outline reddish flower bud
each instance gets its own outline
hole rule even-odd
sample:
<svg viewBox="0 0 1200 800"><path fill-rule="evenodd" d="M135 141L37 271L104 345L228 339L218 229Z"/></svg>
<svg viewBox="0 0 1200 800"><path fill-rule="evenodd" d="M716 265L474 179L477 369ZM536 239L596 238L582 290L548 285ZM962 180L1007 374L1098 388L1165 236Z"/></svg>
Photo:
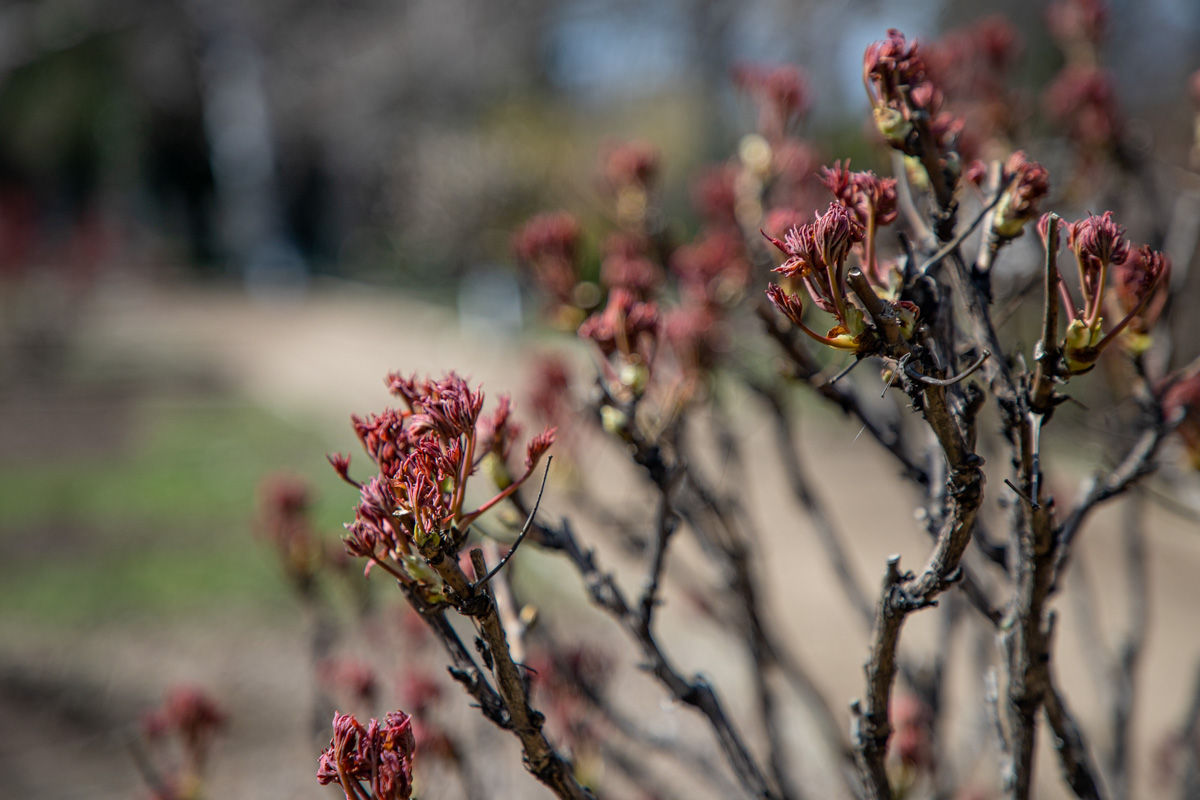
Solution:
<svg viewBox="0 0 1200 800"><path fill-rule="evenodd" d="M628 355L638 350L641 343L655 336L658 325L658 313L655 304L638 301L628 290L617 288L610 293L607 305L604 311L593 314L580 325L578 332L579 337L594 341L606 357L618 352Z"/></svg>
<svg viewBox="0 0 1200 800"><path fill-rule="evenodd" d="M368 796L375 800L410 800L412 792L412 764L415 747L411 718L403 712L397 711L387 715L383 725L373 718L365 728L351 715L334 714L333 737L319 759L317 778L321 785L335 783L341 786L348 800Z"/></svg>
<svg viewBox="0 0 1200 800"><path fill-rule="evenodd" d="M538 215L531 219L513 236L512 247L518 260L530 269L534 280L541 289L561 303L569 303L573 289L578 281L576 265L581 231L579 223L569 214L561 212Z"/></svg>
<svg viewBox="0 0 1200 800"><path fill-rule="evenodd" d="M734 68L734 82L753 97L759 108L759 132L769 140L777 142L784 138L789 124L794 120L803 116L807 110L809 92L806 79L799 69L791 65L769 66L757 66L743 65Z"/></svg>
<svg viewBox="0 0 1200 800"><path fill-rule="evenodd" d="M527 446L525 465L527 471L532 470L540 460L553 443L558 429L554 427L548 427L541 433L531 439Z"/></svg>
<svg viewBox="0 0 1200 800"><path fill-rule="evenodd" d="M1082 146L1095 149L1111 146L1117 140L1121 127L1121 117L1112 80L1108 73L1095 66L1069 66L1062 71L1044 92L1043 101L1048 115L1067 131L1070 138Z"/></svg>
<svg viewBox="0 0 1200 800"><path fill-rule="evenodd" d="M1086 218L1068 226L1068 244L1075 253L1082 270L1086 270L1089 275L1112 264L1120 264L1127 258L1130 247L1124 237L1125 229L1113 221L1111 211L1106 211L1102 216L1091 214Z"/></svg>
<svg viewBox="0 0 1200 800"><path fill-rule="evenodd" d="M1001 179L1007 187L997 205L993 217L993 229L998 237L1009 239L1022 235L1024 224L1038 216L1038 205L1049 193L1049 173L1041 164L1029 160L1023 151L1016 151L1009 157Z"/></svg>
<svg viewBox="0 0 1200 800"><path fill-rule="evenodd" d="M1108 24L1108 10L1102 0L1057 0L1049 5L1046 12L1046 20L1051 33L1064 49L1069 51L1081 45L1097 48L1102 42Z"/></svg>
<svg viewBox="0 0 1200 800"><path fill-rule="evenodd" d="M714 225L737 227L738 223L737 207L738 203L738 193L736 185L739 170L730 164L707 168L693 184L691 190L692 204L707 223Z"/></svg>
<svg viewBox="0 0 1200 800"><path fill-rule="evenodd" d="M843 264L853 245L863 241L865 234L864 227L853 217L845 206L832 202L825 214L818 217L813 226L813 240L826 265L838 265Z"/></svg>
<svg viewBox="0 0 1200 800"><path fill-rule="evenodd" d="M1183 441L1194 468L1200 471L1200 371L1193 371L1191 374L1175 381L1165 393L1162 400L1163 413L1168 421L1180 420L1175 430Z"/></svg>
<svg viewBox="0 0 1200 800"><path fill-rule="evenodd" d="M650 188L657 176L659 167L659 154L654 146L644 141L632 141L608 146L602 156L602 169L604 180L612 190L617 192L629 188L645 190Z"/></svg>
<svg viewBox="0 0 1200 800"><path fill-rule="evenodd" d="M872 172L850 172L848 159L843 167L841 160L834 163L834 167L823 169L822 182L842 205L853 212L858 223L864 227L888 225L896 219L897 209L896 179L891 178L880 178Z"/></svg>
<svg viewBox="0 0 1200 800"><path fill-rule="evenodd" d="M789 295L780 285L773 283L768 286L766 292L771 304L798 327L802 325L803 305L799 297L793 294Z"/></svg>

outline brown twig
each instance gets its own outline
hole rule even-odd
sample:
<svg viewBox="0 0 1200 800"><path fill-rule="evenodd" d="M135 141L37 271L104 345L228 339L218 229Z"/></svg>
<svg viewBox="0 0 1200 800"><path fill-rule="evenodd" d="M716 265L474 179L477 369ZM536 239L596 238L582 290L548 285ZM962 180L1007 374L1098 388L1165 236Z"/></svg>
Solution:
<svg viewBox="0 0 1200 800"><path fill-rule="evenodd" d="M485 584L477 597L482 599L482 608L473 616L480 634L490 654L498 693L503 700L514 732L521 740L526 768L540 781L561 798L575 800L594 800L594 795L576 781L571 765L556 752L541 730L544 718L529 705L525 683L511 655L491 591ZM482 550L475 548L470 553L474 574L488 574Z"/></svg>
<svg viewBox="0 0 1200 800"><path fill-rule="evenodd" d="M762 798L778 798L770 789L761 770L742 737L726 714L717 694L705 678L697 675L687 679L671 664L654 637L643 632L640 617L629 603L611 575L601 572L596 565L593 553L580 547L567 521L563 521L557 529L544 529L542 540L546 547L560 551L570 560L583 578L594 603L614 617L639 646L646 663L646 669L659 679L675 699L693 707L707 718L730 765L747 795Z"/></svg>
<svg viewBox="0 0 1200 800"><path fill-rule="evenodd" d="M1098 779L1099 773L1091 758L1081 730L1066 706L1061 693L1051 676L1048 682L1043 707L1047 721L1054 736L1052 743L1058 754L1065 780L1077 798L1081 800L1105 800L1105 796L1100 787Z"/></svg>
<svg viewBox="0 0 1200 800"><path fill-rule="evenodd" d="M764 304L756 307L756 313L765 325L768 335L778 343L795 368L795 377L809 384L819 394L837 406L846 414L853 417L863 424L865 430L890 453L894 456L904 469L906 476L922 485L929 483L926 471L915 463L906 452L903 442L897 431L890 435L867 413L852 390L843 382L837 384L816 381L820 371L811 357L798 343L789 330L780 324L769 307Z"/></svg>

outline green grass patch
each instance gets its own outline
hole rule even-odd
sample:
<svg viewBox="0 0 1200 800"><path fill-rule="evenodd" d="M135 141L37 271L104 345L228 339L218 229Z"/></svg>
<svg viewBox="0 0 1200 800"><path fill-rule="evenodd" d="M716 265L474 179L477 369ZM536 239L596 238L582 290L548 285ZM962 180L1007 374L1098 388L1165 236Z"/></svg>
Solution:
<svg viewBox="0 0 1200 800"><path fill-rule="evenodd" d="M314 489L316 529L332 538L339 535L356 499L353 490L340 482L323 458L330 446L316 426L306 428L251 405L226 401L180 402L153 400L143 402L130 446L112 454L40 460L0 468L0 544L6 556L0 562L0 604L5 616L27 622L86 624L124 614L170 615L223 608L278 607L288 602L288 589L266 545L254 535L258 487L265 475L286 471L308 479Z"/></svg>

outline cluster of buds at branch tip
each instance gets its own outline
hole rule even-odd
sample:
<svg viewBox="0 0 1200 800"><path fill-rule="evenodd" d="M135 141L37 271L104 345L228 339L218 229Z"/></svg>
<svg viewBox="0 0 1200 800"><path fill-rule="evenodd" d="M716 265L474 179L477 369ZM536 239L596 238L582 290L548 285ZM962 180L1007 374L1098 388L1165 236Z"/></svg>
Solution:
<svg viewBox="0 0 1200 800"><path fill-rule="evenodd" d="M1192 368L1172 383L1163 395L1162 404L1164 416L1170 422L1177 421L1176 430L1182 440L1194 468L1200 471L1200 369L1194 364Z"/></svg>
<svg viewBox="0 0 1200 800"><path fill-rule="evenodd" d="M512 249L519 263L527 269L536 285L550 297L553 305L551 317L561 326L574 327L583 314L576 307L580 305L578 260L581 231L578 221L568 213L556 212L538 215L529 220L512 238Z"/></svg>
<svg viewBox="0 0 1200 800"><path fill-rule="evenodd" d="M896 178L880 178L872 172L850 172L848 159L843 167L841 160L834 163L834 168L823 168L822 182L842 205L852 212L856 220L864 229L864 251L861 255L865 275L877 286L886 287L888 283L886 271L879 265L876 254L876 241L879 228L892 223L897 217L897 201Z"/></svg>
<svg viewBox="0 0 1200 800"><path fill-rule="evenodd" d="M832 202L825 214L817 217L814 222L792 228L782 241L762 234L788 257L775 271L789 278L800 278L818 308L836 317L837 323L825 336L815 332L802 321L802 302L796 294L788 294L780 285L771 285L766 292L775 307L808 335L824 345L865 355L876 346L865 335L869 329L863 310L852 302L847 283L847 258L852 248L864 240L865 228L845 205ZM877 296L872 302L888 303L895 311L902 333L906 338L912 335L919 310L910 302L891 303Z"/></svg>
<svg viewBox="0 0 1200 800"><path fill-rule="evenodd" d="M196 800L204 795L203 777L210 750L217 736L227 724L227 715L212 697L202 689L190 686L176 686L170 690L162 706L142 716L141 725L147 748L139 762L147 781L151 786L155 800ZM177 744L182 758L173 758L164 747L171 739Z"/></svg>
<svg viewBox="0 0 1200 800"><path fill-rule="evenodd" d="M650 366L659 333L659 313L655 303L640 301L626 289L618 288L610 292L606 308L602 311L595 313L581 324L578 330L579 337L592 341L602 356L601 366L605 376L609 393L620 402L625 403L639 398L645 390L649 379Z"/></svg>
<svg viewBox="0 0 1200 800"><path fill-rule="evenodd" d="M648 220L647 216L650 210L651 191L659 176L660 158L657 149L650 143L643 141L628 141L607 146L601 157L601 175L604 186L615 197L617 217L622 226L629 230L644 230Z"/></svg>
<svg viewBox="0 0 1200 800"><path fill-rule="evenodd" d="M808 109L810 92L804 74L797 68L790 65L769 66L753 65L738 65L733 68L733 82L752 97L758 106L759 113L758 132L772 144L777 144L784 139L791 124L804 116Z"/></svg>
<svg viewBox="0 0 1200 800"><path fill-rule="evenodd" d="M525 470L514 478L507 461L518 432L507 397L502 397L494 414L482 418L484 394L471 389L466 380L452 372L439 381L392 373L385 382L405 406L363 419L353 418L357 434L380 472L360 487L360 501L344 542L348 554L368 560L366 571L377 564L398 579L421 589L429 601L443 600L440 579L419 554L431 547L454 546L476 518L512 494L530 475L555 438L553 427L534 437L526 447ZM468 481L485 463L500 492L470 512L465 505ZM344 472L341 457L332 463L339 473Z"/></svg>
<svg viewBox="0 0 1200 800"><path fill-rule="evenodd" d="M1015 151L1005 164L1001 179L1004 189L992 215L992 235L1001 241L1013 239L1022 235L1025 225L1039 216L1039 204L1049 193L1049 173L1040 163L1029 160L1024 151Z"/></svg>
<svg viewBox="0 0 1200 800"><path fill-rule="evenodd" d="M1113 221L1110 211L1068 225L1068 245L1075 256L1083 302L1082 309L1077 307L1066 284L1060 282L1059 287L1069 320L1063 347L1063 357L1069 375L1090 371L1102 351L1132 325L1134 331L1144 336L1152 320L1143 315L1170 269L1170 262L1167 256L1146 246L1134 251L1126 239L1124 228ZM1118 323L1104 331L1102 313L1111 274L1114 284L1112 305L1125 313ZM1058 248L1059 242L1047 242L1048 218L1046 214L1039 223L1039 231L1047 247ZM1144 350L1146 345L1134 343L1134 350Z"/></svg>
<svg viewBox="0 0 1200 800"><path fill-rule="evenodd" d="M354 716L335 713L333 721L333 736L328 747L320 754L316 779L322 785L336 783L341 787L347 800L408 800L412 797L413 783L412 769L415 746L411 717L402 711L388 713L383 723L373 718L365 727Z"/></svg>
<svg viewBox="0 0 1200 800"><path fill-rule="evenodd" d="M908 42L900 31L890 28L886 39L869 45L864 55L863 80L869 98L876 127L889 145L909 156L921 156L920 137L924 128L932 138L932 143L944 167L950 167L953 174L957 174L957 141L962 131L963 121L942 110L943 92L929 79L917 42Z"/></svg>

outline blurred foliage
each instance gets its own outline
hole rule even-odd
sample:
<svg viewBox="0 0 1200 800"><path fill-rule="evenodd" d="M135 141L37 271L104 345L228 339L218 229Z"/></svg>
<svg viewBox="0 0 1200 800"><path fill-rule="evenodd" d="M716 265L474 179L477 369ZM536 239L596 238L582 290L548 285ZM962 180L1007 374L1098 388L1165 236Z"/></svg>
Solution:
<svg viewBox="0 0 1200 800"><path fill-rule="evenodd" d="M261 476L285 467L320 487L313 512L318 531L336 537L353 496L319 456L327 444L308 427L292 424L257 407L216 400L187 404L144 401L144 426L127 452L7 465L0 469L0 543L7 555L0 567L0 603L9 622L85 625L128 615L165 616L185 612L219 614L254 609L290 608L290 595L268 548L249 546L256 512L255 488Z"/></svg>

